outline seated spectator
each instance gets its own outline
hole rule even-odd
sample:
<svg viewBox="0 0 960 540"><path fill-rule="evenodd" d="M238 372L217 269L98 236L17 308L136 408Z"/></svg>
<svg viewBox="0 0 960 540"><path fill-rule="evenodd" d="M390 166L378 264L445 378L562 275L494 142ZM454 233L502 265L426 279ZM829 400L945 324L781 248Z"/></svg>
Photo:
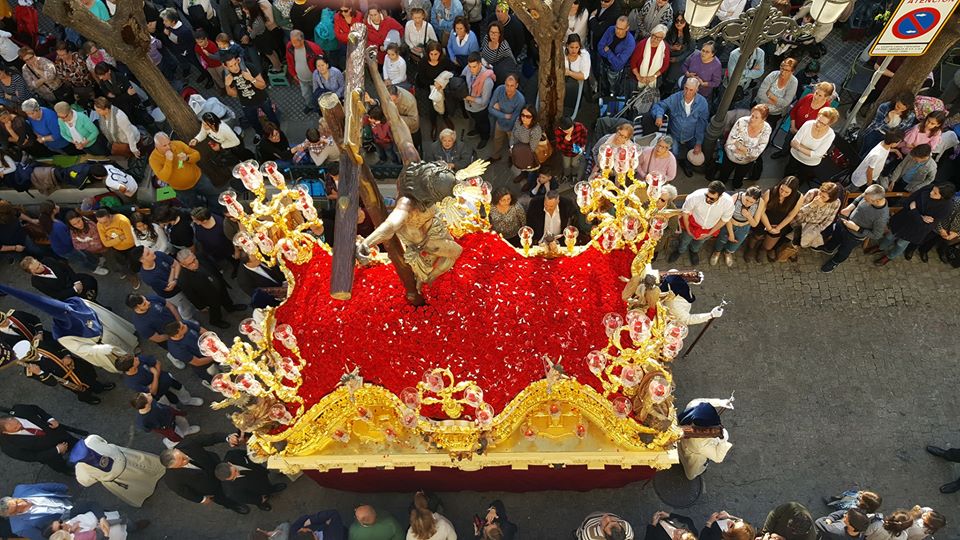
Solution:
<svg viewBox="0 0 960 540"><path fill-rule="evenodd" d="M190 207L196 206L201 198L210 206L219 205L217 201L220 192L202 171L197 164L200 159L200 153L181 141L173 141L165 132L157 132L154 136L154 148L149 157L149 164L157 179L167 184L176 191L178 200L184 205Z"/></svg>
<svg viewBox="0 0 960 540"><path fill-rule="evenodd" d="M0 199L0 254L8 255L8 262L12 262L14 258L19 259L19 254L24 253L38 257L46 255L45 251L35 244L27 235L21 222L22 210L12 205L8 201Z"/></svg>
<svg viewBox="0 0 960 540"><path fill-rule="evenodd" d="M97 225L97 229L102 245L113 252L114 260L126 260L131 251L135 247L133 230L128 218L121 214L113 214L108 210L101 208L95 214ZM139 287L139 279L131 275L130 280L135 287ZM127 273L121 273L121 278L127 277Z"/></svg>
<svg viewBox="0 0 960 540"><path fill-rule="evenodd" d="M23 79L32 92L49 103L54 103L67 97L69 93L69 88L61 88L62 82L53 62L46 58L37 56L31 47L22 47L18 54L20 59L23 63L22 71Z"/></svg>
<svg viewBox="0 0 960 540"><path fill-rule="evenodd" d="M291 163L291 149L286 136L275 124L268 122L264 124L264 136L257 145L257 157L260 162L274 161L281 167L288 167Z"/></svg>
<svg viewBox="0 0 960 540"><path fill-rule="evenodd" d="M635 539L633 530L630 524L625 520L614 514L603 512L593 512L585 517L579 528L575 532L576 540L631 540Z"/></svg>
<svg viewBox="0 0 960 540"><path fill-rule="evenodd" d="M285 55L289 77L294 81L299 83L301 94L304 100L305 106L303 110L305 115L317 109L313 96L314 90L314 74L317 59L323 55L324 51L315 43L306 39L303 32L293 29L290 33L290 39L285 48Z"/></svg>
<svg viewBox="0 0 960 540"><path fill-rule="evenodd" d="M382 69L383 80L386 84L399 85L409 88L410 86L407 82L407 66L406 61L399 55L399 45L395 43L391 43L387 47Z"/></svg>
<svg viewBox="0 0 960 540"><path fill-rule="evenodd" d="M888 231L878 246L865 249L868 254L884 251L883 255L873 262L878 266L883 266L904 253L910 243L922 243L940 220L947 218L953 210L952 198L956 192L956 187L950 183L941 183L915 191L904 201L902 209L891 217Z"/></svg>
<svg viewBox="0 0 960 540"><path fill-rule="evenodd" d="M465 144L457 139L456 131L452 129L444 129L440 133L437 141L430 144L425 148L425 155L424 159L427 161L442 161L452 170L458 170L463 168L470 164L473 160L473 152L467 149Z"/></svg>
<svg viewBox="0 0 960 540"><path fill-rule="evenodd" d="M191 304L178 286L180 267L176 265L173 257L161 251L155 251L150 248L142 246L136 246L131 253L131 265L138 273L139 277L153 289L154 293L175 305L182 317L193 320L197 318L196 308Z"/></svg>
<svg viewBox="0 0 960 540"><path fill-rule="evenodd" d="M163 330L167 338L166 347L169 354L181 362L189 366L205 387L210 388L210 382L217 370L212 357L203 355L198 346L200 335L206 331L198 323L188 320L178 320L167 324Z"/></svg>
<svg viewBox="0 0 960 540"><path fill-rule="evenodd" d="M699 264L699 250L706 241L717 234L731 220L734 209L734 199L726 193L723 183L718 181L713 181L705 188L698 189L686 197L682 209L683 213L680 218L682 234L678 247L668 258L668 262L672 263L689 250L691 263L695 265Z"/></svg>
<svg viewBox="0 0 960 540"><path fill-rule="evenodd" d="M890 152L896 147L903 137L901 132L897 130L891 130L884 135L882 140L862 158L861 162L851 175L851 183L858 188L871 185L879 180Z"/></svg>
<svg viewBox="0 0 960 540"><path fill-rule="evenodd" d="M80 297L88 300L95 301L98 293L98 285L96 279L91 275L74 272L66 262L58 259L48 258L38 260L31 256L26 256L20 261L20 266L23 271L31 275L31 285L40 292L52 298L63 301L73 297Z"/></svg>
<svg viewBox="0 0 960 540"><path fill-rule="evenodd" d="M139 159L140 155L139 143L141 136L139 129L131 123L126 113L112 104L107 97L97 97L93 103L94 109L98 116L99 127L109 146L109 155L127 157L133 157Z"/></svg>
<svg viewBox="0 0 960 540"><path fill-rule="evenodd" d="M413 7L410 11L410 19L405 23L404 34L404 41L407 46L413 62L417 64L422 60L427 45L432 42L437 42L439 47L439 40L433 24L426 20L426 13L422 7ZM443 20L441 34L445 34L445 44L453 29L453 24L458 16ZM454 12L444 10L448 15ZM459 0L449 0L458 4ZM435 2L434 7L438 6Z"/></svg>
<svg viewBox="0 0 960 540"><path fill-rule="evenodd" d="M832 182L825 182L817 188L811 189L806 193L801 201L801 207L796 217L794 228L793 245L801 247L819 247L823 245L823 232L829 228L834 222L842 202L839 198L841 191L839 186ZM796 261L795 254L790 261Z"/></svg>
<svg viewBox="0 0 960 540"><path fill-rule="evenodd" d="M81 153L61 135L57 113L50 109L42 106L34 99L28 99L22 103L21 108L27 117L37 141L43 144L51 152L57 154L66 153L76 155Z"/></svg>
<svg viewBox="0 0 960 540"><path fill-rule="evenodd" d="M88 40L81 46L80 51L83 55L89 73L94 74L97 65L104 63L108 64L113 67L116 67L116 60L103 49L98 46L94 41Z"/></svg>
<svg viewBox="0 0 960 540"><path fill-rule="evenodd" d="M554 138L556 148L561 157L562 169L561 183L574 182L581 178L583 157L587 144L587 129L582 123L576 122L570 117L566 116L561 118L555 129Z"/></svg>
<svg viewBox="0 0 960 540"><path fill-rule="evenodd" d="M748 261L752 251L755 255L755 262L759 263L763 254L766 253L768 261L772 262L776 260L775 249L793 222L801 206L801 194L799 190L799 181L796 177L788 176L775 185L764 192L763 200L767 209L761 218L762 227L757 228L753 237L748 240L748 249L744 251L744 261Z"/></svg>
<svg viewBox="0 0 960 540"><path fill-rule="evenodd" d="M775 129L779 129L780 121L787 112L796 95L798 88L798 82L794 74L797 63L794 58L786 58L781 62L779 70L773 71L764 78L758 90L756 100L758 104L764 104L768 106L769 112L767 122Z"/></svg>
<svg viewBox="0 0 960 540"><path fill-rule="evenodd" d="M461 16L456 18L454 25L454 30L447 43L447 53L450 60L459 66L465 68L468 62L468 57L475 52L479 53L480 49L479 43L475 34L470 28L470 23L466 18Z"/></svg>
<svg viewBox="0 0 960 540"><path fill-rule="evenodd" d="M649 36L638 43L630 58L630 66L633 77L630 83L640 90L644 90L648 88L658 89L660 76L665 75L670 66L670 48L664 41L667 31L667 25L658 24L652 28L652 32Z"/></svg>
<svg viewBox="0 0 960 540"><path fill-rule="evenodd" d="M28 154L33 157L45 157L51 155L51 151L37 140L38 136L33 131L25 114L18 108L0 104L0 138L5 139L7 143L5 147L9 149L17 149ZM9 180L5 174L3 183L10 185Z"/></svg>
<svg viewBox="0 0 960 540"><path fill-rule="evenodd" d="M907 510L899 509L885 516L880 520L873 521L866 529L864 538L868 540L904 540L907 536L907 531L914 525L914 519Z"/></svg>
<svg viewBox="0 0 960 540"><path fill-rule="evenodd" d="M540 170L540 163L536 153L541 140L546 137L537 121L535 106L527 105L514 115L519 117L519 121L515 122L512 129L509 133L509 143L513 173L517 175L513 182L518 183L531 179L532 171ZM495 152L496 150L496 137L495 139Z"/></svg>
<svg viewBox="0 0 960 540"><path fill-rule="evenodd" d="M860 145L860 155L861 159L884 138L885 134L894 129L904 132L910 129L916 121L914 110L915 97L912 93L907 92L896 95L893 100L880 104L871 123L865 127L861 133Z"/></svg>
<svg viewBox="0 0 960 540"><path fill-rule="evenodd" d="M216 42L210 39L206 31L202 29L196 29L193 34L194 38L194 52L201 66L208 74L211 79L218 89L224 90L224 69L219 57L219 48Z"/></svg>
<svg viewBox="0 0 960 540"><path fill-rule="evenodd" d="M622 16L617 19L615 24L604 31L598 45L597 52L600 64L597 71L605 75L599 79L599 90L602 95L618 95L622 92L623 74L636 47L635 39L629 30L629 21L626 16Z"/></svg>
<svg viewBox="0 0 960 540"><path fill-rule="evenodd" d="M682 71L688 80L694 78L700 82L698 89L699 94L708 100L712 98L714 89L722 85L723 75L723 67L720 61L715 57L716 47L714 41L707 41L701 45L700 49L687 57L682 66Z"/></svg>
<svg viewBox="0 0 960 540"><path fill-rule="evenodd" d="M306 138L302 143L291 148L290 151L293 155L293 162L299 164L312 164L316 166L321 166L329 160L338 157L339 151L331 136L323 136L318 128L308 128L305 133ZM388 129L388 125L384 123L384 127Z"/></svg>
<svg viewBox="0 0 960 540"><path fill-rule="evenodd" d="M229 450L224 456L223 461L216 466L215 473L216 478L221 481L224 493L228 497L237 502L255 505L261 510L269 512L272 508L268 501L271 495L281 492L288 486L284 483L274 483L270 481L267 468L260 464L252 461L247 455L246 449L236 449Z"/></svg>
<svg viewBox="0 0 960 540"><path fill-rule="evenodd" d="M243 145L231 126L222 120L215 114L211 112L206 112L201 115L201 125L200 130L188 143L190 147L195 147L200 142L205 140L209 137L212 147L215 142L219 147L221 151L226 152L238 161L244 160L250 157L249 152Z"/></svg>
<svg viewBox="0 0 960 540"><path fill-rule="evenodd" d="M907 530L908 540L917 540L923 538L932 538L934 534L946 526L946 517L941 513L928 507L921 507L917 505L910 510L910 514L914 517L914 524Z"/></svg>
<svg viewBox="0 0 960 540"><path fill-rule="evenodd" d="M951 246L957 244L960 237L960 198L956 194L952 200L952 209L948 217L939 220L935 227L919 245L911 244L905 253L905 258L909 261L915 248L919 251L920 260L924 263L928 262L928 252L936 247L938 255L942 262L947 262L946 255L946 249Z"/></svg>
<svg viewBox="0 0 960 540"><path fill-rule="evenodd" d="M92 272L97 275L106 275L109 271L100 265L97 256L74 248L68 225L59 219L60 207L50 200L41 202L39 209L39 225L47 234L53 254L62 259L78 265L84 269Z"/></svg>
<svg viewBox="0 0 960 540"><path fill-rule="evenodd" d="M733 255L742 245L748 236L752 228L759 225L766 209L760 188L756 186L752 186L734 195L734 204L732 217L719 232L710 261L711 266L718 264L720 255L724 256L725 264L730 268L733 264Z"/></svg>
<svg viewBox="0 0 960 540"><path fill-rule="evenodd" d="M54 107L58 119L58 123L62 137L68 142L73 144L78 151L92 155L105 156L110 154L106 140L86 114L77 113L65 102L60 101Z"/></svg>
<svg viewBox="0 0 960 540"><path fill-rule="evenodd" d="M190 425L183 411L154 400L152 395L148 393L139 393L130 403L133 408L137 410L136 425L145 432L155 431L163 436L162 442L166 448L174 448L184 437L200 432L199 426Z"/></svg>
<svg viewBox="0 0 960 540"><path fill-rule="evenodd" d="M368 46L373 46L377 48L377 60L378 64L382 65L386 54L387 38L393 34L394 42L399 43L403 36L403 27L385 11L373 6L369 6L366 17L366 24L368 29L367 38Z"/></svg>
<svg viewBox="0 0 960 540"><path fill-rule="evenodd" d="M410 526L405 537L411 540L457 540L457 535L451 522L444 516L430 509L427 496L422 492L417 492L414 497L413 507L410 513Z"/></svg>
<svg viewBox="0 0 960 540"><path fill-rule="evenodd" d="M643 149L639 158L639 167L637 171L641 179L645 178L647 174L654 173L662 174L664 183L673 181L676 176L676 159L671 150L674 142L671 136L667 135L660 135L655 140L654 145L647 147Z"/></svg>
<svg viewBox="0 0 960 540"><path fill-rule="evenodd" d="M887 227L887 223L890 219L890 207L884 194L883 187L878 184L871 184L856 199L840 212L832 226L823 232L828 241L823 246L812 249L833 256L820 267L820 271L826 273L832 272L846 260L858 245L862 245L864 240L879 241ZM880 495L864 490L850 497L856 505L873 509L866 512L873 513L880 507ZM842 510L853 507L842 502L847 496L846 492L839 500L830 502L829 506Z"/></svg>
<svg viewBox="0 0 960 540"><path fill-rule="evenodd" d="M312 77L313 95L313 103L322 94L328 92L334 93L341 101L344 99L345 79L341 70L330 65L327 57L320 55L315 60L315 70Z"/></svg>
<svg viewBox="0 0 960 540"><path fill-rule="evenodd" d="M499 500L494 500L488 507L484 515L479 522L474 522L474 535L475 539L490 540L497 538L504 540L515 540L518 532L518 527L508 519L504 504Z"/></svg>
<svg viewBox="0 0 960 540"><path fill-rule="evenodd" d="M696 78L687 78L682 90L655 104L650 111L658 128L663 125L663 117L666 113L670 115L667 132L673 139L672 153L680 162L681 167L687 177L692 177L693 169L687 158L687 152L681 153L688 147L692 147L693 154L702 156L701 148L707 124L709 120L709 106L706 99L697 93L700 79Z"/></svg>
<svg viewBox="0 0 960 540"><path fill-rule="evenodd" d="M364 504L356 507L355 512L355 522L350 525L348 537L352 539L379 540L394 540L405 537L403 529L394 517L385 512L379 512L369 505Z"/></svg>
<svg viewBox="0 0 960 540"><path fill-rule="evenodd" d="M747 61L738 86L744 88L750 88L765 74L765 51L758 46ZM741 55L740 47L737 47L731 51L728 59L727 70L728 76L733 73Z"/></svg>
<svg viewBox="0 0 960 540"><path fill-rule="evenodd" d="M190 249L182 249L177 254L177 260L180 264L179 285L187 298L195 306L201 309L208 308L210 324L219 328L226 328L230 326L222 317L222 311L234 312L242 310L245 306L233 302L228 291L229 287L220 272L212 262L202 256L198 258Z"/></svg>
<svg viewBox="0 0 960 540"><path fill-rule="evenodd" d="M576 107L579 92L582 100L581 84L585 84L591 73L591 60L589 52L583 49L580 36L575 34L567 37L566 41L565 56L565 88L564 111L573 111Z"/></svg>
<svg viewBox="0 0 960 540"><path fill-rule="evenodd" d="M11 106L17 106L21 104L25 101L34 98L33 92L27 85L23 78L14 67L0 69L0 96Z"/></svg>
<svg viewBox="0 0 960 540"><path fill-rule="evenodd" d="M96 163L90 166L88 174L88 178L93 181L103 182L105 187L112 193L118 196L123 202L134 202L139 187L135 178L126 172L113 165Z"/></svg>
<svg viewBox="0 0 960 540"><path fill-rule="evenodd" d="M743 181L749 177L756 163L766 148L771 136L771 129L769 124L765 122L768 112L767 105L759 104L752 108L750 116L742 117L735 122L726 140L725 149L725 158L720 168L718 179L725 183L733 176L732 187L738 189L743 186Z"/></svg>
<svg viewBox="0 0 960 540"><path fill-rule="evenodd" d="M818 518L814 523L818 540L847 540L851 538L862 539L870 523L870 519L865 512L857 508L852 508L848 510L838 510L824 517Z"/></svg>
<svg viewBox="0 0 960 540"><path fill-rule="evenodd" d="M897 148L899 155L904 156L911 152L915 147L926 144L933 148L937 148L941 141L942 131L946 118L946 112L942 111L933 111L927 115L924 119L905 132L903 140Z"/></svg>
<svg viewBox="0 0 960 540"><path fill-rule="evenodd" d="M901 191L914 192L931 184L937 176L937 162L931 157L932 149L928 144L921 144L911 149L908 156L904 158L887 178L881 178L884 187L890 191Z"/></svg>
<svg viewBox="0 0 960 540"><path fill-rule="evenodd" d="M114 362L114 366L118 372L124 374L124 384L130 389L136 392L149 394L154 400L165 399L169 405L177 405L181 403L192 406L203 406L203 400L197 397L193 397L173 375L163 369L162 365L152 356L127 354L118 358Z"/></svg>
<svg viewBox="0 0 960 540"><path fill-rule="evenodd" d="M825 107L819 112L816 120L809 121L802 125L791 142L790 156L784 174L788 176L797 176L801 184L809 184L815 181L817 177L817 168L830 149L836 136L831 126L836 123L840 116L837 110L831 107Z"/></svg>
<svg viewBox="0 0 960 540"><path fill-rule="evenodd" d="M380 162L389 163L400 164L400 159L395 149L393 137L384 115L379 105L374 105L368 110L364 121L370 126Z"/></svg>
<svg viewBox="0 0 960 540"><path fill-rule="evenodd" d="M494 89L496 77L493 70L484 67L479 52L472 52L467 58L466 67L461 71L470 93L464 98L464 107L475 123L473 129L467 133L467 136L479 136L481 142L476 146L478 150L485 148L490 137L490 124L488 108Z"/></svg>
<svg viewBox="0 0 960 540"><path fill-rule="evenodd" d="M676 514L673 514L662 511L658 511L653 516L650 524L647 525L644 540L696 540L695 527L692 520L688 517Z"/></svg>
<svg viewBox="0 0 960 540"><path fill-rule="evenodd" d="M130 219L133 228L135 245L148 247L156 251L161 251L169 254L172 250L165 229L159 224L153 223L149 215L138 212L134 212Z"/></svg>
<svg viewBox="0 0 960 540"><path fill-rule="evenodd" d="M789 502L778 506L769 513L759 534L774 533L779 535L786 540L814 540L817 532L813 526L813 518L809 511L801 504L797 502Z"/></svg>
<svg viewBox="0 0 960 540"><path fill-rule="evenodd" d="M579 228L578 219L579 211L573 202L563 197L555 190L549 190L544 196L531 199L526 215L526 224L534 230L533 243L549 244L562 237L564 229L568 226L573 226Z"/></svg>
<svg viewBox="0 0 960 540"><path fill-rule="evenodd" d="M704 527L701 532L698 540L753 540L757 535L754 527L739 517L732 516L725 511L721 511L712 514L706 522Z"/></svg>
<svg viewBox="0 0 960 540"><path fill-rule="evenodd" d="M489 217L491 231L499 234L506 240L515 245L519 245L518 238L519 229L526 225L526 214L522 206L518 204L513 194L505 187L498 187L493 193L492 199L493 203L490 208Z"/></svg>

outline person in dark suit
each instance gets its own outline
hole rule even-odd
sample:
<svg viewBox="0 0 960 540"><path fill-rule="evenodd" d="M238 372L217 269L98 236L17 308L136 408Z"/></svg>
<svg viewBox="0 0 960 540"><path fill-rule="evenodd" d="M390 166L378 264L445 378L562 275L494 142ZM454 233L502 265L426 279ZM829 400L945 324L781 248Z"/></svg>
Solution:
<svg viewBox="0 0 960 540"><path fill-rule="evenodd" d="M96 279L91 275L74 272L70 266L65 262L50 258L45 258L38 260L32 257L24 257L20 264L21 268L31 275L31 285L42 293L58 300L65 301L69 298L78 296L91 301L97 300L98 286Z"/></svg>
<svg viewBox="0 0 960 540"><path fill-rule="evenodd" d="M201 309L209 308L210 324L226 329L227 325L222 316L222 309L231 312L238 311L246 307L239 304L234 304L228 291L229 286L214 263L202 256L198 257L189 249L184 249L177 253L177 260L181 266L181 270L178 276L180 288L192 304Z"/></svg>
<svg viewBox="0 0 960 540"><path fill-rule="evenodd" d="M225 495L221 485L215 474L215 469L221 460L217 454L205 448L227 441L227 435L222 433L193 436L183 440L174 447L163 451L160 455L161 463L168 469L163 480L171 490L181 497L195 503L208 504L212 502L241 514L249 514L249 507L232 499Z"/></svg>
<svg viewBox="0 0 960 540"><path fill-rule="evenodd" d="M562 245L562 235L565 228L571 225L579 229L577 216L578 212L575 204L570 200L560 196L556 190L549 190L544 196L531 199L527 210L526 223L534 230L533 243L535 244L560 236L559 241Z"/></svg>
<svg viewBox="0 0 960 540"><path fill-rule="evenodd" d="M95 395L114 389L116 384L100 382L94 367L82 359L72 357L67 350L54 341L54 347L47 347L24 340L13 345L10 350L15 358L24 368L27 377L51 387L61 386L73 392L80 401L93 405L99 404L102 400ZM0 349L5 349L9 346L2 340L0 344Z"/></svg>
<svg viewBox="0 0 960 540"><path fill-rule="evenodd" d="M241 264L237 273L237 283L240 289L251 297L251 307L277 306L286 295L286 279L279 267L268 267L246 253L241 253L239 259Z"/></svg>
<svg viewBox="0 0 960 540"><path fill-rule="evenodd" d="M317 532L321 533L324 540L347 540L347 530L342 521L342 519L336 510L326 510L311 514L301 516L290 525L290 530L292 534L299 534L306 533L313 534L315 538Z"/></svg>
<svg viewBox="0 0 960 540"><path fill-rule="evenodd" d="M11 310L7 312L0 312L0 342L7 346L11 351L16 344L22 341L26 341L48 350L57 350L60 345L44 328L41 320L34 314L19 310ZM5 367L9 361L14 361L15 357L11 356L7 361L0 363L0 367Z"/></svg>
<svg viewBox="0 0 960 540"><path fill-rule="evenodd" d="M668 513L663 511L659 511L654 514L650 524L647 525L644 540L696 540L696 534L693 532L697 529L693 521L689 517L681 515Z"/></svg>
<svg viewBox="0 0 960 540"><path fill-rule="evenodd" d="M72 476L75 472L66 459L70 450L79 440L73 433L85 435L89 433L62 424L40 407L27 404L18 404L0 418L0 451L13 459L21 461L43 463L58 472Z"/></svg>
<svg viewBox="0 0 960 540"><path fill-rule="evenodd" d="M216 477L221 481L224 494L231 499L237 502L256 505L260 510L269 511L273 508L268 502L269 496L287 488L286 484L282 483L274 484L270 482L267 469L261 465L251 461L243 449L235 449L227 452L222 463L218 464L215 470Z"/></svg>

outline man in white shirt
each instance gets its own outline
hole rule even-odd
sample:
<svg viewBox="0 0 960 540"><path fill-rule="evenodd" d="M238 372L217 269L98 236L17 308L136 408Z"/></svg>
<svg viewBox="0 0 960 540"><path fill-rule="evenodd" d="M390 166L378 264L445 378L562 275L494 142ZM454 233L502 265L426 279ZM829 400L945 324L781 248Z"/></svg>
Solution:
<svg viewBox="0 0 960 540"><path fill-rule="evenodd" d="M747 4L746 0L723 0L720 5L715 16L722 21L729 20L740 16L744 10Z"/></svg>
<svg viewBox="0 0 960 540"><path fill-rule="evenodd" d="M852 174L851 181L856 187L863 187L871 185L877 181L883 169L890 151L902 141L904 135L898 130L892 130L885 134L884 141L876 145L867 155Z"/></svg>
<svg viewBox="0 0 960 540"><path fill-rule="evenodd" d="M133 200L138 189L138 183L134 177L122 170L112 165L95 164L90 166L89 174L90 180L103 181L107 189L119 196L126 202Z"/></svg>
<svg viewBox="0 0 960 540"><path fill-rule="evenodd" d="M695 191L686 198L682 208L682 214L680 220L683 233L676 251L672 252L668 258L668 262L672 263L689 250L690 260L693 265L699 264L699 251L704 243L716 234L732 217L734 209L734 198L725 193L725 185L719 181L713 181L707 187Z"/></svg>

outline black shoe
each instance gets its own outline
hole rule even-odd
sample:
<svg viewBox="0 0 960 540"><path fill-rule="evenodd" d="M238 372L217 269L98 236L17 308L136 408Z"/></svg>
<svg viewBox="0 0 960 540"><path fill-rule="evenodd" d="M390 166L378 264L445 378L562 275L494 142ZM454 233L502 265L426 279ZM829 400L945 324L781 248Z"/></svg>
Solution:
<svg viewBox="0 0 960 540"><path fill-rule="evenodd" d="M311 107L307 106L308 107L304 107L303 111L302 111L304 115L308 115L312 113L313 111L313 109Z"/></svg>
<svg viewBox="0 0 960 540"><path fill-rule="evenodd" d="M928 453L934 456L942 458L946 458L946 453L945 449L936 446L928 445L925 449Z"/></svg>
<svg viewBox="0 0 960 540"><path fill-rule="evenodd" d="M483 149L487 146L488 142L488 140L481 140L477 147L477 149Z"/></svg>
<svg viewBox="0 0 960 540"><path fill-rule="evenodd" d="M262 510L263 511L270 511L272 510L272 506L268 503L267 502L264 502L257 504L258 509Z"/></svg>
<svg viewBox="0 0 960 540"><path fill-rule="evenodd" d="M467 138L468 137L474 137L479 136L479 132L476 130L471 130L466 133Z"/></svg>
<svg viewBox="0 0 960 540"><path fill-rule="evenodd" d="M97 405L101 403L101 399L98 397L90 395L85 396L78 396L78 399L82 402L92 405Z"/></svg>
<svg viewBox="0 0 960 540"><path fill-rule="evenodd" d="M148 527L151 523L151 521L146 519L142 519L136 521L133 526L128 528L128 531L133 532L139 531L144 529Z"/></svg>
<svg viewBox="0 0 960 540"><path fill-rule="evenodd" d="M826 254L830 255L834 255L836 252L838 248L834 248L833 250L828 250L823 246L818 246L816 247L811 247L812 250L815 251Z"/></svg>
<svg viewBox="0 0 960 540"><path fill-rule="evenodd" d="M689 256L691 264L695 266L699 264L700 262L699 254L695 252L691 251L690 250L689 255Z"/></svg>
<svg viewBox="0 0 960 540"><path fill-rule="evenodd" d="M771 158L774 159L779 159L786 156L787 155L787 151L785 149L781 149L771 154Z"/></svg>
<svg viewBox="0 0 960 540"><path fill-rule="evenodd" d="M939 260L943 263L948 264L949 262L947 258L945 250L941 249L942 248L937 248L937 252Z"/></svg>
<svg viewBox="0 0 960 540"><path fill-rule="evenodd" d="M833 260L829 260L823 264L819 270L823 273L829 273L833 271L839 264L832 261Z"/></svg>
<svg viewBox="0 0 960 540"><path fill-rule="evenodd" d="M924 263L928 263L929 261L929 256L928 252L922 251L918 252L920 260Z"/></svg>
<svg viewBox="0 0 960 540"><path fill-rule="evenodd" d="M677 251L673 251L668 257L667 261L668 263L672 263L676 261L680 256L680 253Z"/></svg>
<svg viewBox="0 0 960 540"><path fill-rule="evenodd" d="M905 260L909 261L913 259L914 251L910 250L906 250L903 255Z"/></svg>
<svg viewBox="0 0 960 540"><path fill-rule="evenodd" d="M112 390L116 388L116 384L111 382L106 383L102 383L97 386L93 391L97 393L106 392Z"/></svg>
<svg viewBox="0 0 960 540"><path fill-rule="evenodd" d="M684 161L681 166L684 173L688 178L692 176L693 172L693 168L688 162Z"/></svg>
<svg viewBox="0 0 960 540"><path fill-rule="evenodd" d="M228 507L233 511L239 514L243 514L244 515L249 514L250 510L248 506L244 504L237 504L239 505Z"/></svg>
<svg viewBox="0 0 960 540"><path fill-rule="evenodd" d="M231 326L226 321L220 320L212 320L211 319L210 324L218 328L225 329L229 328Z"/></svg>
<svg viewBox="0 0 960 540"><path fill-rule="evenodd" d="M272 485L272 493L278 493L286 489L288 484L284 483L278 483Z"/></svg>
<svg viewBox="0 0 960 540"><path fill-rule="evenodd" d="M939 491L944 494L949 494L954 493L960 490L960 480L957 480L940 486Z"/></svg>
<svg viewBox="0 0 960 540"><path fill-rule="evenodd" d="M247 309L247 306L243 304L233 304L229 306L224 306L224 309L229 312L234 312L241 311Z"/></svg>

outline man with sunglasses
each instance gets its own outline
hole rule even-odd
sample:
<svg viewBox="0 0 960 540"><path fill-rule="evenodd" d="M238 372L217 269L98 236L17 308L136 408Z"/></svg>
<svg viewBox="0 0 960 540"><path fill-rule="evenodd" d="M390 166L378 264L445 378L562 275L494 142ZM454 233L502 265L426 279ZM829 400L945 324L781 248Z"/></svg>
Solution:
<svg viewBox="0 0 960 540"><path fill-rule="evenodd" d="M682 234L678 248L668 258L668 262L672 263L678 259L681 254L689 252L691 264L695 265L699 264L699 251L704 243L719 232L732 217L734 208L734 201L732 197L725 193L725 185L719 181L713 181L707 187L695 191L686 198L682 207L681 224Z"/></svg>

